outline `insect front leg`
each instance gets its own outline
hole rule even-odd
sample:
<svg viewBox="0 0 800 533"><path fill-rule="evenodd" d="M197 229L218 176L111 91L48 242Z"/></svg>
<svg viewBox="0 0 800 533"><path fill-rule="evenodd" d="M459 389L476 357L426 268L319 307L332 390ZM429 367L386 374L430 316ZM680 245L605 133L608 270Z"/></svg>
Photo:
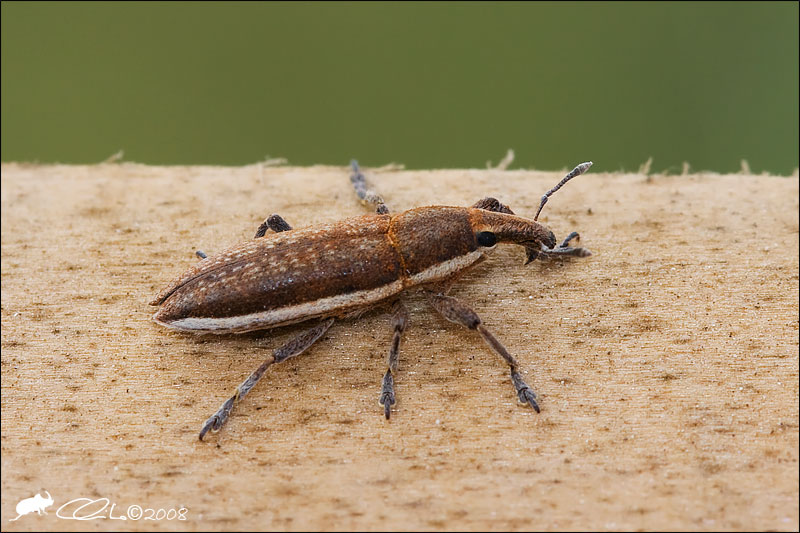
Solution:
<svg viewBox="0 0 800 533"><path fill-rule="evenodd" d="M271 230L277 233L291 230L292 228L282 217L276 214L272 214L259 226L253 238L258 238L262 237L266 234L267 230Z"/></svg>
<svg viewBox="0 0 800 533"><path fill-rule="evenodd" d="M447 320L478 331L486 343L507 362L510 368L512 382L515 388L519 401L524 404L530 404L537 413L541 410L536 401L536 395L523 379L518 370L519 366L517 361L483 324L479 316L470 307L453 297L444 295L440 292L428 292L426 294L431 305Z"/></svg>
<svg viewBox="0 0 800 533"><path fill-rule="evenodd" d="M402 301L398 300L393 305L392 310L393 314L392 319L392 323L394 330L392 342L389 352L387 362L388 368L384 376L381 395L379 400L379 404L384 407L385 418L390 420L391 408L396 402L394 387L394 375L397 370L401 337L405 329L408 319L408 313L406 308Z"/></svg>
<svg viewBox="0 0 800 533"><path fill-rule="evenodd" d="M217 412L204 423L199 435L201 441L209 430L216 432L225 424L236 402L244 398L262 377L266 370L273 364L282 362L289 358L300 354L313 345L330 327L335 319L330 318L307 330L276 350L241 384L237 388L233 396L224 402Z"/></svg>
<svg viewBox="0 0 800 533"><path fill-rule="evenodd" d="M573 231L559 245L554 248L550 248L544 247L539 253L539 257L543 259L546 258L558 256L565 256L586 257L591 255L591 253L588 249L580 247L570 247L569 244L571 240L580 240L580 236L577 232Z"/></svg>

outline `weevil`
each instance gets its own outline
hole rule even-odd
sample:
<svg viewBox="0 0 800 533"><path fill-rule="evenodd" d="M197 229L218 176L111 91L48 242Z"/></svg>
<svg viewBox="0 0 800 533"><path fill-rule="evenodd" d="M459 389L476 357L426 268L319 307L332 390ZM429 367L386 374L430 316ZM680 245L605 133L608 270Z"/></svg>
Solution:
<svg viewBox="0 0 800 533"><path fill-rule="evenodd" d="M160 308L153 318L157 323L183 332L224 334L262 330L313 320L317 322L272 353L204 423L198 436L202 440L209 430L216 432L227 422L235 404L246 396L272 365L303 353L325 334L335 320L357 316L369 308L391 305L393 333L379 400L387 420L396 401L394 382L398 366L401 339L409 318L402 296L411 289L422 289L432 307L448 320L478 332L491 349L503 358L510 368L511 381L520 402L540 412L536 395L522 378L518 361L486 327L474 309L447 293L457 277L478 263L501 242L524 246L527 264L534 260L562 256L585 257L592 254L585 248L569 246L580 235L573 231L558 245L553 232L537 220L548 198L569 180L587 171L592 162L579 164L543 196L534 219L519 217L507 206L488 196L470 207L426 206L391 214L382 197L371 190L356 161L352 161L351 181L360 200L376 207L376 213L294 230L281 216L273 214L260 225L253 238L212 256L196 252L201 261L173 281L150 304Z"/></svg>

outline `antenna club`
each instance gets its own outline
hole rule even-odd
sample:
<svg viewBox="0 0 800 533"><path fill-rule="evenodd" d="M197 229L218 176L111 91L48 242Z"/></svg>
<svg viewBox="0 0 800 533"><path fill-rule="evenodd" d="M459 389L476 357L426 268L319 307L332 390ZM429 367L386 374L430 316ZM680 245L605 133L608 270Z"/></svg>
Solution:
<svg viewBox="0 0 800 533"><path fill-rule="evenodd" d="M542 197L540 205L534 218L534 221L537 221L540 214L549 197L552 195L571 179L584 173L592 166L593 162L589 161L580 164L577 166L570 172L555 186L551 189Z"/></svg>

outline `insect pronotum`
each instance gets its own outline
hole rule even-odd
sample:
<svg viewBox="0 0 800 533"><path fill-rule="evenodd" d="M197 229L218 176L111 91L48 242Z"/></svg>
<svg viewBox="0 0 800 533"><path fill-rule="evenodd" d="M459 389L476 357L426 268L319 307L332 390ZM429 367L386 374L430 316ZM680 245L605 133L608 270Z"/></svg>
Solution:
<svg viewBox="0 0 800 533"><path fill-rule="evenodd" d="M590 169L591 161L579 165L543 196L534 221L515 215L511 209L494 198L484 198L470 207L428 206L391 214L381 196L370 190L358 164L353 160L351 181L360 200L376 206L376 213L294 230L284 219L273 213L257 229L254 238L209 257L198 250L199 263L182 274L157 295L150 305L160 306L153 320L176 330L198 333L240 333L314 320L313 325L276 350L251 374L204 424L199 434L201 441L208 431L218 431L228 419L235 404L246 396L270 366L302 353L326 333L335 320L359 315L366 309L381 305L390 305L394 331L379 399L387 420L396 401L394 382L397 370L400 342L409 317L402 296L411 289L422 289L432 307L448 320L478 332L491 349L507 362L518 400L539 412L536 395L521 377L517 360L487 328L474 310L447 293L458 275L481 261L499 243L512 243L525 247L528 264L533 260L568 256L587 257L590 251L569 245L580 236L573 231L558 245L553 232L536 221L548 198L568 181Z"/></svg>

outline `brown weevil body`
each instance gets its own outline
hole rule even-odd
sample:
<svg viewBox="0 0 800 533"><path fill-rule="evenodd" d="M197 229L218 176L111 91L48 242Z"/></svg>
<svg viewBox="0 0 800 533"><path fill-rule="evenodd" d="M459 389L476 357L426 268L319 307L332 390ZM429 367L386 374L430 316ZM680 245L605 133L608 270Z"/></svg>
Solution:
<svg viewBox="0 0 800 533"><path fill-rule="evenodd" d="M520 217L493 198L486 198L469 207L430 206L391 215L380 196L367 189L365 178L354 161L351 179L360 199L377 206L377 213L294 230L279 215L271 215L257 230L255 238L210 257L198 251L201 261L160 292L150 305L160 306L154 321L170 328L197 333L237 333L272 328L310 320L318 322L272 353L201 428L200 439L210 430L218 431L229 417L235 403L250 391L270 366L303 352L324 334L337 318L352 316L377 305L391 304L394 332L380 398L387 420L395 403L394 382L401 336L407 324L407 311L401 300L405 291L422 288L432 306L448 320L478 331L490 347L507 361L518 399L539 411L536 396L521 377L517 361L482 323L471 307L446 294L458 275L478 262L500 242L525 246L528 261L556 256L589 256L589 250L568 246L579 235L573 231L558 247L553 233L535 220L548 198L566 182L589 169L591 162L580 164L543 197L534 221Z"/></svg>

